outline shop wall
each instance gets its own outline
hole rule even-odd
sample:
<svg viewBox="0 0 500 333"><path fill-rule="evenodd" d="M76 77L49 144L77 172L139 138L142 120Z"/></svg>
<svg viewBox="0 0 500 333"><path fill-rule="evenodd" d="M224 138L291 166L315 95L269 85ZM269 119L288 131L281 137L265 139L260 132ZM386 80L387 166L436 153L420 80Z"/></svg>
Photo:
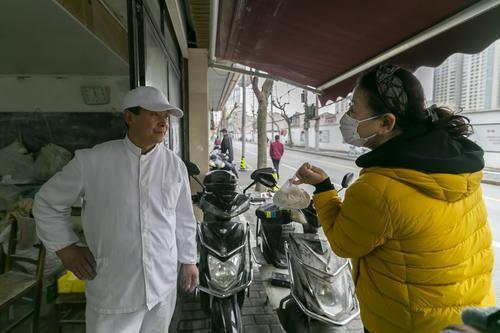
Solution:
<svg viewBox="0 0 500 333"><path fill-rule="evenodd" d="M20 140L30 152L38 152L40 148L49 143L53 143L72 151L76 149L91 147L102 142L123 137L126 130L120 109L124 94L128 91L129 80L126 76L105 77L83 76L5 76L0 76L0 90L2 94L0 101L0 148L7 146L16 140ZM84 102L81 91L81 86L101 86L106 88L109 93L109 103L102 105L88 105Z"/></svg>

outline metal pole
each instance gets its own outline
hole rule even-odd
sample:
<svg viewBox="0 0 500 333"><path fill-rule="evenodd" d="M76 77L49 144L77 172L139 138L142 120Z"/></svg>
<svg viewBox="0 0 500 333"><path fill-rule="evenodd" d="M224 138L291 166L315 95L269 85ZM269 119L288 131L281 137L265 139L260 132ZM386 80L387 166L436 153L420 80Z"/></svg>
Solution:
<svg viewBox="0 0 500 333"><path fill-rule="evenodd" d="M273 107L273 96L271 92L271 140L268 142L271 142L273 140L274 136L274 117L273 112L274 114Z"/></svg>
<svg viewBox="0 0 500 333"><path fill-rule="evenodd" d="M318 114L317 113L319 112L317 112L319 104L317 103L319 102L318 95L316 95L315 114L315 151L319 151L319 136L320 118Z"/></svg>
<svg viewBox="0 0 500 333"><path fill-rule="evenodd" d="M245 75L242 75L242 91L243 95L242 108L242 130L241 128L242 150L240 168L240 170L246 170L245 157L246 137L245 129L246 111L246 88Z"/></svg>

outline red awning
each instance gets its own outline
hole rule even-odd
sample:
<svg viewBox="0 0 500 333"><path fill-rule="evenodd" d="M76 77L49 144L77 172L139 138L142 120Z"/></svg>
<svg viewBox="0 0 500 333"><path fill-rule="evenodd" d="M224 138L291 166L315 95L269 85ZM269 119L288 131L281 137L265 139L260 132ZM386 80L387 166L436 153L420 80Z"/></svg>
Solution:
<svg viewBox="0 0 500 333"><path fill-rule="evenodd" d="M219 0L218 25L215 54L216 58L239 63L300 84L318 87L343 74L462 11L486 3L493 4L491 9L388 59L387 62L398 64L410 69L415 69L421 66L437 66L453 53L477 53L500 37L500 1L456 0L437 0L404 1L388 0L369 1L355 0L350 1L326 0L257 0L247 1ZM357 74L326 88L321 97L323 101L345 95L352 90Z"/></svg>

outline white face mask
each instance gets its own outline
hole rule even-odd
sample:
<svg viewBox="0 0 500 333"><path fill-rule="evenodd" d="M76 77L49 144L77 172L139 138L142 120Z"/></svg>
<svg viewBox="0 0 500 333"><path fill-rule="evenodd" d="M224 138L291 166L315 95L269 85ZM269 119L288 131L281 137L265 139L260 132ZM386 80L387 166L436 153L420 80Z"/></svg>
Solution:
<svg viewBox="0 0 500 333"><path fill-rule="evenodd" d="M361 138L358 133L359 124L363 122L381 117L382 115L373 116L362 120L358 120L353 118L346 112L343 116L340 121L340 130L343 138L346 143L359 147L363 147L367 141L375 137L378 133L374 133L374 134L365 138Z"/></svg>

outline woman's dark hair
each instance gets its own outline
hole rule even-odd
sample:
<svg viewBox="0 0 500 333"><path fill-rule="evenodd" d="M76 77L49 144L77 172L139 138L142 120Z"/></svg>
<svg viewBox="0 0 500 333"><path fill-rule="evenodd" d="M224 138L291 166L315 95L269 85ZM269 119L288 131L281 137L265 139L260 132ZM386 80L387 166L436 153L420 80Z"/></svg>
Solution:
<svg viewBox="0 0 500 333"><path fill-rule="evenodd" d="M403 91L406 95L401 104L399 99L396 99L396 103L400 103L400 108L394 107L394 100L388 101L387 97L382 95L380 87L380 78L377 72L380 66L376 66L378 67L363 74L358 78L357 85L364 92L367 99L368 106L377 114L393 113L396 117L396 126L404 133L413 132L427 131L438 127L443 128L454 138L466 137L472 134L473 130L468 118L458 114L445 107L436 107L435 105L429 108L425 108L425 98L422 86L416 77L410 72L404 69L392 67L395 70L389 74L398 78L402 84Z"/></svg>

